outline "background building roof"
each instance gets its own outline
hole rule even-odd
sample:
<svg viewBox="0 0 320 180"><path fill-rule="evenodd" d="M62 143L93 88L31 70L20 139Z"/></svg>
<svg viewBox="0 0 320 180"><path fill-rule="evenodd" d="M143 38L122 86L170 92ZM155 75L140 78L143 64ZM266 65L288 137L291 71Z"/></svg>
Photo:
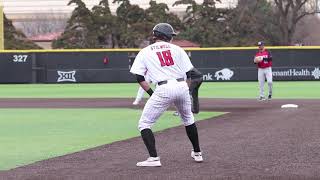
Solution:
<svg viewBox="0 0 320 180"><path fill-rule="evenodd" d="M200 47L200 44L195 43L187 40L179 40L173 39L172 44L174 44L184 48L187 48Z"/></svg>
<svg viewBox="0 0 320 180"><path fill-rule="evenodd" d="M63 32L54 32L50 33L42 34L34 36L27 38L33 41L43 42L46 41L52 41L57 39L62 33Z"/></svg>

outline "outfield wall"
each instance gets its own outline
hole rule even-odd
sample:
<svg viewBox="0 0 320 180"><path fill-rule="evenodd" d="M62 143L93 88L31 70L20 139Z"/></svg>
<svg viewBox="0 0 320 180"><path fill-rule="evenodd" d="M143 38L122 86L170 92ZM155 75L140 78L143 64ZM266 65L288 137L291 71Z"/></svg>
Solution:
<svg viewBox="0 0 320 180"><path fill-rule="evenodd" d="M138 53L139 49L110 49L102 50L98 50L53 50L47 51L43 50L17 51L4 51L0 52L0 83L74 83L78 82L85 83L96 82L94 83L107 82L135 82L135 77L128 72L136 54ZM257 81L257 69L255 64L253 64L253 58L257 49L254 47L246 47L244 48L191 48L186 50L191 59L194 66L203 72L204 81ZM266 47L272 52L273 58L273 70L274 80L320 80L320 74L320 47Z"/></svg>

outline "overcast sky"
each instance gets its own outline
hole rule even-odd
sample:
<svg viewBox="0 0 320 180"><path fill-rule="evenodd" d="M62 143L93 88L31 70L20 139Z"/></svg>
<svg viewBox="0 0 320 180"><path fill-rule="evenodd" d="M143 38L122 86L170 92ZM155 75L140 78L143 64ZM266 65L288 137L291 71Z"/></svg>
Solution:
<svg viewBox="0 0 320 180"><path fill-rule="evenodd" d="M57 12L67 13L73 10L74 6L67 6L67 3L71 0L3 0L4 4L4 11L6 14L31 13ZM186 6L178 6L172 7L172 4L177 0L155 0L159 3L166 3L171 10L176 11L184 11ZM231 7L236 4L237 0L222 0L222 4L218 3L216 7ZM150 0L130 0L131 4L137 4L143 8L148 8ZM90 10L94 5L98 5L101 0L83 0L86 4ZM115 11L118 6L117 4L112 4L113 0L109 0L111 11ZM196 0L196 2L200 3L204 0Z"/></svg>

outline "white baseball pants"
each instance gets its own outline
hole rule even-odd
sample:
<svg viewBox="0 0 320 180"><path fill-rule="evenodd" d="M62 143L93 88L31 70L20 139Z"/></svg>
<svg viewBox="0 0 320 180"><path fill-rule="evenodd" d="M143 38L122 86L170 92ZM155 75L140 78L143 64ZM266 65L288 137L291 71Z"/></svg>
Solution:
<svg viewBox="0 0 320 180"><path fill-rule="evenodd" d="M152 96L148 100L143 110L141 117L139 121L138 128L140 131L144 129L151 129L152 125L156 122L163 112L167 110L172 104L175 105L180 114L181 122L186 126L190 125L194 123L194 118L193 114L191 110L191 99L189 93L189 88L185 80L180 82L173 80L167 80L169 81L165 84L157 86Z"/></svg>
<svg viewBox="0 0 320 180"><path fill-rule="evenodd" d="M269 95L272 95L272 81L273 83L272 68L270 67L266 68L258 68L258 74L259 88L260 92L259 90L260 97L264 97L264 86L265 80L267 80L269 91Z"/></svg>

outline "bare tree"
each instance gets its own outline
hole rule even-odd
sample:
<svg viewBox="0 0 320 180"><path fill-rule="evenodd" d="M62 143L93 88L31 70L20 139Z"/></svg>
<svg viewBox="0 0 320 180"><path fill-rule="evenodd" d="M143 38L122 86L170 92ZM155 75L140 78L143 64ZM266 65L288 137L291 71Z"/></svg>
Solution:
<svg viewBox="0 0 320 180"><path fill-rule="evenodd" d="M238 2L238 6L237 6L239 10L239 12L236 12L240 14L237 17L237 24L240 24L242 21L246 12L249 11L250 11L250 7L248 6L256 6L256 4L257 4L259 0L255 1L257 2L253 2L250 0L239 0Z"/></svg>
<svg viewBox="0 0 320 180"><path fill-rule="evenodd" d="M14 22L14 26L18 29L22 31L27 37L29 37L41 34L45 34L55 32L63 32L64 29L66 25L66 23L69 17L63 17L59 15L53 13L51 14L40 14L42 15L36 14L29 18L22 21L20 21Z"/></svg>
<svg viewBox="0 0 320 180"><path fill-rule="evenodd" d="M276 9L278 24L280 29L281 37L281 42L279 42L283 45L292 45L293 41L293 37L295 33L297 24L300 20L306 16L311 15L318 13L319 13L318 4L317 5L318 0L274 0L274 3L276 7Z"/></svg>
<svg viewBox="0 0 320 180"><path fill-rule="evenodd" d="M293 38L293 42L296 44L305 45L320 45L320 18L315 15L311 16L309 16L305 18L304 18L297 24L297 28L295 34Z"/></svg>

